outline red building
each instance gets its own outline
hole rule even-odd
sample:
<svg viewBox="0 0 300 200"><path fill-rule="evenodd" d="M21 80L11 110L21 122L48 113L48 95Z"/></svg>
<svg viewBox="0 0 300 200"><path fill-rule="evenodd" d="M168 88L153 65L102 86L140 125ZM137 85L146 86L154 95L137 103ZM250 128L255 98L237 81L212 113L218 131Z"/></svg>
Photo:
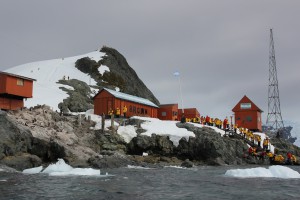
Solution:
<svg viewBox="0 0 300 200"><path fill-rule="evenodd" d="M259 108L245 95L232 110L234 113L235 122L238 126L239 127L243 127L253 131L261 131L262 129L262 125L261 114L263 111Z"/></svg>
<svg viewBox="0 0 300 200"><path fill-rule="evenodd" d="M158 110L158 118L161 120L170 120L175 121L179 120L178 115L178 104L164 104L159 106L161 107Z"/></svg>
<svg viewBox="0 0 300 200"><path fill-rule="evenodd" d="M24 103L23 99L30 98L32 98L33 85L33 81L37 80L26 77L13 74L4 72L0 72L0 109L9 110L16 110L21 108L24 107Z"/></svg>
<svg viewBox="0 0 300 200"><path fill-rule="evenodd" d="M183 109L184 111L184 115L185 117L190 119L195 118L200 118L200 115L199 111L195 108L187 108ZM182 109L178 109L178 119L181 119L182 115Z"/></svg>
<svg viewBox="0 0 300 200"><path fill-rule="evenodd" d="M94 114L101 115L103 112L106 116L110 110L111 108L115 112L118 107L121 111L121 115L123 115L123 109L126 105L127 108L126 117L137 116L141 116L157 118L158 108L158 106L154 104L154 103L147 99L127 94L119 92L105 88L103 88L97 93L93 99L94 101Z"/></svg>

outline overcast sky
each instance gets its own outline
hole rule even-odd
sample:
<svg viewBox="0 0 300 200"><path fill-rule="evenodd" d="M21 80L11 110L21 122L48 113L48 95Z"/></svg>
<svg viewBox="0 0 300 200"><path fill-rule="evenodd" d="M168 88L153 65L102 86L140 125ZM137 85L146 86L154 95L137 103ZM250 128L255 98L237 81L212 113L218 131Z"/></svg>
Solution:
<svg viewBox="0 0 300 200"><path fill-rule="evenodd" d="M130 65L162 104L180 102L179 87L179 80L172 74L179 70L181 83L184 107L196 107L202 115L208 115L221 118L232 115L232 109L245 94L263 111L263 122L265 122L268 111L268 84L270 28L273 28L282 115L284 120L300 121L299 109L300 95L300 55L300 0L254 0L250 1L232 0L183 0L145 1L137 0L113 1L87 0L83 1L73 0L53 0L49 1L33 0L20 1L14 0L5 1L0 0L0 70L4 70L18 65L36 61L74 56L87 53L106 45L114 48L124 55Z"/></svg>

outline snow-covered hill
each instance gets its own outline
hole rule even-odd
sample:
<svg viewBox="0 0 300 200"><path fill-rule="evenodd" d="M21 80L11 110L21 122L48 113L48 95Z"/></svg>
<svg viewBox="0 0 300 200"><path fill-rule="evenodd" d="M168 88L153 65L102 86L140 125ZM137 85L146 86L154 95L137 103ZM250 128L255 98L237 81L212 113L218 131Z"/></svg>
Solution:
<svg viewBox="0 0 300 200"><path fill-rule="evenodd" d="M82 81L90 85L95 85L96 82L88 75L78 70L75 66L75 62L80 58L87 57L98 62L105 54L98 50L86 54L72 57L56 59L51 60L34 62L17 66L6 70L7 72L24 76L38 80L34 82L33 91L33 98L28 99L24 102L26 107L45 104L49 106L54 110L58 110L58 104L69 95L65 92L58 88L62 86L66 87L68 86L56 83L59 79L60 80L64 78L77 79ZM107 66L100 66L99 71L101 74L101 71L107 70Z"/></svg>

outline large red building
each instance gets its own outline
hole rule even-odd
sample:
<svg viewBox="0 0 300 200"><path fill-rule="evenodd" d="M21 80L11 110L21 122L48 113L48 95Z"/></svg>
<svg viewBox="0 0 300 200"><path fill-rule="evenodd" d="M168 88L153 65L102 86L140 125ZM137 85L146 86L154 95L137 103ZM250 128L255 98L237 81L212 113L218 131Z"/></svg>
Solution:
<svg viewBox="0 0 300 200"><path fill-rule="evenodd" d="M239 127L243 127L253 131L261 131L262 129L262 123L261 114L263 111L259 108L245 95L232 110L234 113L235 122L238 126Z"/></svg>
<svg viewBox="0 0 300 200"><path fill-rule="evenodd" d="M158 112L158 118L161 120L170 120L175 121L179 120L178 115L178 104L164 104L160 105Z"/></svg>
<svg viewBox="0 0 300 200"><path fill-rule="evenodd" d="M94 101L94 114L101 115L103 114L108 115L108 113L111 109L115 111L118 107L121 111L121 115L123 115L123 109L126 105L127 108L126 117L137 116L141 116L157 118L158 108L158 106L149 100L147 99L131 95L119 92L105 88L103 88L97 93L93 99Z"/></svg>
<svg viewBox="0 0 300 200"><path fill-rule="evenodd" d="M24 107L24 103L23 99L30 98L32 98L33 86L33 81L37 80L26 77L13 74L4 72L0 72L0 109L9 110L16 110L21 108Z"/></svg>

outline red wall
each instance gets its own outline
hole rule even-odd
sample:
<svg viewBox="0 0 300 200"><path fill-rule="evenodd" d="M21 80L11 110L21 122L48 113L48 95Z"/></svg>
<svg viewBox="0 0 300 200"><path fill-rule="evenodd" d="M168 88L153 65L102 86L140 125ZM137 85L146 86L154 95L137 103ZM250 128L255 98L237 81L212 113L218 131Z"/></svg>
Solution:
<svg viewBox="0 0 300 200"><path fill-rule="evenodd" d="M22 85L17 85L17 80L22 78L19 78L3 74L0 74L0 94L9 94L19 96L26 98L32 98L33 85L33 81L24 79L22 79L24 84L21 86Z"/></svg>
<svg viewBox="0 0 300 200"><path fill-rule="evenodd" d="M197 110L196 108L186 108L188 109L184 109L184 114L186 118L194 118L199 117L200 119L200 114ZM178 114L179 120L181 119L182 115L182 109L178 109Z"/></svg>
<svg viewBox="0 0 300 200"><path fill-rule="evenodd" d="M101 92L97 94L94 98L94 114L101 115L102 115L103 112L106 116L111 108L115 111L117 107L118 108L119 108L121 112L121 115L123 115L123 108L126 104L127 110L126 117L137 116L143 116L157 118L158 110L158 108L153 107L137 103L115 98L115 97L105 90L102 90Z"/></svg>
<svg viewBox="0 0 300 200"><path fill-rule="evenodd" d="M160 108L158 110L158 118L161 120L171 120L175 121L179 120L178 115L178 104L168 104L166 105L160 105ZM165 116L162 115L165 114Z"/></svg>
<svg viewBox="0 0 300 200"><path fill-rule="evenodd" d="M235 123L238 124L238 127L242 127L246 128L250 130L260 130L261 132L262 128L261 113L256 111L246 111L242 112L242 111L240 112L235 112ZM251 118L251 122L250 120Z"/></svg>
<svg viewBox="0 0 300 200"><path fill-rule="evenodd" d="M24 107L24 103L23 100L12 99L3 97L0 97L0 109L9 110L16 110Z"/></svg>

